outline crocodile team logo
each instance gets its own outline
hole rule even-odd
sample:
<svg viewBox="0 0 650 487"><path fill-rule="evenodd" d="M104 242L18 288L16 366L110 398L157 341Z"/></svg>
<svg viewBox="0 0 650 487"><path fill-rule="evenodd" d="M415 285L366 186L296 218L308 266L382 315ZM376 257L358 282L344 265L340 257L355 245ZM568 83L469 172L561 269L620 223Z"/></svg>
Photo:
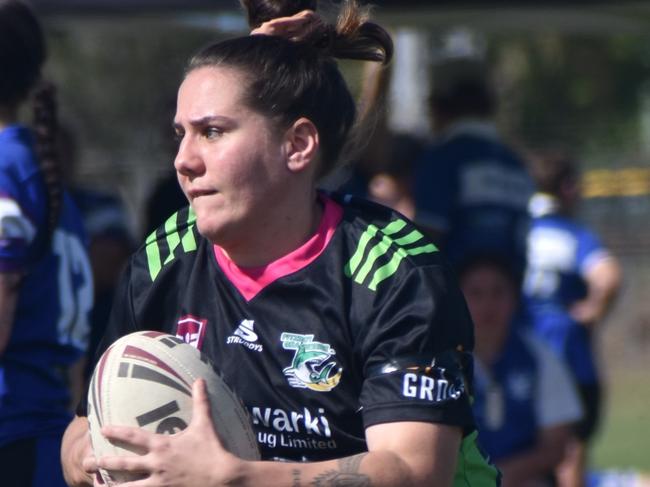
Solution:
<svg viewBox="0 0 650 487"><path fill-rule="evenodd" d="M290 385L296 388L308 388L315 391L326 392L331 390L338 385L342 374L342 368L337 368L336 360L330 360L337 352L328 344L314 341L314 335L305 335L289 333L282 333L281 337L282 345L285 350L294 350L295 354L290 366L283 369Z"/></svg>

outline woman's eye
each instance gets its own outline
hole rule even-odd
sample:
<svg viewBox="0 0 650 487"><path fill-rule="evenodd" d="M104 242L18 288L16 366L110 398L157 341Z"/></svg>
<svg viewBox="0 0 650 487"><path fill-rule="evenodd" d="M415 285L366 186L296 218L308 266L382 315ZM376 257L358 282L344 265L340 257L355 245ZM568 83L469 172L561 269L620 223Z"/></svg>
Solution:
<svg viewBox="0 0 650 487"><path fill-rule="evenodd" d="M214 127L207 127L204 132L204 136L209 139L215 138L220 136L224 133L223 132L220 128Z"/></svg>
<svg viewBox="0 0 650 487"><path fill-rule="evenodd" d="M174 140L178 143L180 143L184 136L184 134L180 132L174 132L173 137Z"/></svg>

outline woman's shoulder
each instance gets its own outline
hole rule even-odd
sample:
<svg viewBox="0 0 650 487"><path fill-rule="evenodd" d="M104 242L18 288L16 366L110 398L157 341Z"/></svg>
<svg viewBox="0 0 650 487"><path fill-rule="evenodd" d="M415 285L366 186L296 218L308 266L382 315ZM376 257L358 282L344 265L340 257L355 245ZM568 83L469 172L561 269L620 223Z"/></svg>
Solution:
<svg viewBox="0 0 650 487"><path fill-rule="evenodd" d="M343 217L341 223L341 231L349 257L346 267L346 273L358 283L363 283L374 291L380 283L407 270L417 267L442 264L443 260L438 249L419 226L400 213L380 204L355 196L332 193L330 197L343 208Z"/></svg>

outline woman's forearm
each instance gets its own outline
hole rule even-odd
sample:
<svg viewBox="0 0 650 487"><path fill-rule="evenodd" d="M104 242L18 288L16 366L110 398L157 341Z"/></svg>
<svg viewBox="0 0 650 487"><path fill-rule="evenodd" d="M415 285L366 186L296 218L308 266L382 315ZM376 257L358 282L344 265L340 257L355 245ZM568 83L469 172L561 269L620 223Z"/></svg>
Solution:
<svg viewBox="0 0 650 487"><path fill-rule="evenodd" d="M461 436L460 430L452 427L431 424L404 422L371 426L366 432L368 440L369 452L330 461L313 463L288 463L254 462L245 469L245 481L240 485L251 486L259 486L263 485L295 487L308 486L331 487L343 485L351 487L364 486L387 487L391 486L408 487L412 486L445 487L452 485L455 472Z"/></svg>
<svg viewBox="0 0 650 487"><path fill-rule="evenodd" d="M16 273L0 273L0 357L3 355L9 341L13 327L14 318L22 274Z"/></svg>
<svg viewBox="0 0 650 487"><path fill-rule="evenodd" d="M406 463L397 455L391 452L369 452L330 461L307 463L264 462L253 462L243 469L243 475L238 484L242 486L304 487L309 486L331 487L344 485L348 487L372 486L377 487L413 487L432 484L418 481L417 476Z"/></svg>

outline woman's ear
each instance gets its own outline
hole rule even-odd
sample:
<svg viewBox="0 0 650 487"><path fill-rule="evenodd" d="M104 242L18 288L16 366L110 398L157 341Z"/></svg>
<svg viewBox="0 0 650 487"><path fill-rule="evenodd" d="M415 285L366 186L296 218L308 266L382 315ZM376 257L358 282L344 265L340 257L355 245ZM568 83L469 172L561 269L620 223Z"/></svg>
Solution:
<svg viewBox="0 0 650 487"><path fill-rule="evenodd" d="M301 117L295 121L287 131L285 136L285 140L287 151L287 166L290 171L295 172L300 172L311 166L316 159L319 147L319 135L316 127L311 120Z"/></svg>

